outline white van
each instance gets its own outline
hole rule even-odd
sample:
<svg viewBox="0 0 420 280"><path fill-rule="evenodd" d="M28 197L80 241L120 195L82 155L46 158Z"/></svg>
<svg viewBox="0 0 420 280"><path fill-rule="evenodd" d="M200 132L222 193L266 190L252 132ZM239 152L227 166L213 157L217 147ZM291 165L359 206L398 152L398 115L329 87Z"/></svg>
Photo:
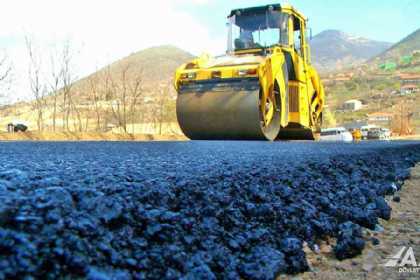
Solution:
<svg viewBox="0 0 420 280"><path fill-rule="evenodd" d="M391 132L390 130L385 128L381 128L382 135L382 139L385 140L390 140L391 136Z"/></svg>
<svg viewBox="0 0 420 280"><path fill-rule="evenodd" d="M343 127L337 127L339 128L334 128L322 129L321 131L321 135L320 140L323 141L334 141L345 142L349 142L353 141L353 138L351 133Z"/></svg>

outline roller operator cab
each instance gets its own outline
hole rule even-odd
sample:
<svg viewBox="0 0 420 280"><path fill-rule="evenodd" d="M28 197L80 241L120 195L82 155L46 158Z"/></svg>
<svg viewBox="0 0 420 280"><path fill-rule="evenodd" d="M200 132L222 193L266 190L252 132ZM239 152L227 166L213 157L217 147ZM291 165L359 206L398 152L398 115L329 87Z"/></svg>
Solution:
<svg viewBox="0 0 420 280"><path fill-rule="evenodd" d="M306 26L307 22L304 16L289 5L268 5L259 7L233 10L228 17L228 46L226 55L215 57L203 55L177 69L175 77L175 87L178 93L177 104L177 116L180 127L188 138L198 140L222 140L226 139L241 140L311 139L317 138L322 121L322 112L324 101L324 91L318 74L311 64Z"/></svg>

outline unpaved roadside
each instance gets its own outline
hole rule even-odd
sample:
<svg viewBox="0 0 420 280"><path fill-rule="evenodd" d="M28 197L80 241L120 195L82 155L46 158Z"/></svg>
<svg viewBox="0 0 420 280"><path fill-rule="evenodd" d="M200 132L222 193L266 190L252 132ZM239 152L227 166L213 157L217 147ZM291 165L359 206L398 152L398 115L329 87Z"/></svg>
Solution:
<svg viewBox="0 0 420 280"><path fill-rule="evenodd" d="M400 136L392 137L392 140L408 140L412 141L416 140L420 140L420 134L416 134L414 135Z"/></svg>
<svg viewBox="0 0 420 280"><path fill-rule="evenodd" d="M330 245L324 243L321 247L321 253L316 254L307 249L307 255L312 271L293 277L287 278L292 279L329 279L333 280L346 279L420 279L420 272L416 273L400 273L398 267L394 268L384 267L384 264L400 250L404 246L407 248L412 247L418 264L420 264L420 164L419 164L411 170L411 178L405 182L402 190L394 195L402 198L399 203L392 200L392 196L388 199L393 210L391 220L387 221L382 220L381 223L383 230L376 231L365 230L366 247L362 255L352 259L341 261L341 262L336 259L331 251L333 240ZM372 244L372 237L379 239L380 244L376 246Z"/></svg>
<svg viewBox="0 0 420 280"><path fill-rule="evenodd" d="M179 135L164 135L142 134L115 133L109 132L104 133L94 132L33 132L30 131L22 133L23 132L15 133L6 133L4 132L0 133L0 141L178 141L187 140L185 136Z"/></svg>

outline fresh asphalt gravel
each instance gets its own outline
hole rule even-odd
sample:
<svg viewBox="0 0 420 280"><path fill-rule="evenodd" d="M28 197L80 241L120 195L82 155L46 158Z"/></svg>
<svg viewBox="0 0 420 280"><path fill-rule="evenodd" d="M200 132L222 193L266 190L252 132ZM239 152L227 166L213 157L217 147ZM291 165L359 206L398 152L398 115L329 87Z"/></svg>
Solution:
<svg viewBox="0 0 420 280"><path fill-rule="evenodd" d="M350 258L362 252L366 242L362 235L362 227L374 229L380 219L389 219L391 211L384 197L395 193L409 176L409 168L420 161L420 142L369 142L357 144L298 142L190 142L103 143L99 142L56 143L52 142L0 142L0 278L35 278L144 279L273 279L280 273L295 274L309 269L303 249L303 241L316 251L317 242L328 237L338 238L334 253L338 259Z"/></svg>

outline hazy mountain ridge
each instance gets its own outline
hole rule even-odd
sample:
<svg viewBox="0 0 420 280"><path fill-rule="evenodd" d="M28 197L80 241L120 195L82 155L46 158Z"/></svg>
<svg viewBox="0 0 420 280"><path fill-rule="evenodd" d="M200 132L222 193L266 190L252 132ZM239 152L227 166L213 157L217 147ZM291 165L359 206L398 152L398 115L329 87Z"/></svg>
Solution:
<svg viewBox="0 0 420 280"><path fill-rule="evenodd" d="M92 80L95 80L98 86L103 88L103 91L107 91L104 88L107 79L111 80L111 83L118 84L122 84L123 72L125 71L127 85L140 81L141 88L143 89L142 97L152 96L159 92L162 86L169 87L172 95L175 94L170 84L178 67L184 63L190 61L193 57L190 53L174 46L170 45L164 45L149 48L133 53L112 63L93 73L75 82L73 86L75 90L73 94L75 100L80 102L85 101L90 98L91 85L90 84ZM101 100L107 96L103 94L98 98Z"/></svg>
<svg viewBox="0 0 420 280"><path fill-rule="evenodd" d="M312 53L312 58L315 65L318 68L322 71L334 70L338 70L356 65L362 63L371 58L381 53L393 45L391 44L393 43L376 41L348 34L338 30L326 30L313 37L310 42Z"/></svg>
<svg viewBox="0 0 420 280"><path fill-rule="evenodd" d="M401 56L410 55L415 51L420 51L420 28L415 31L383 52L374 57L372 60L380 60L399 59Z"/></svg>
<svg viewBox="0 0 420 280"><path fill-rule="evenodd" d="M149 48L133 53L106 66L100 70L92 74L88 77L77 82L75 84L82 82L88 78L93 76L103 74L105 71L109 72L112 78L118 80L120 75L125 68L128 68L131 74L138 74L143 83L146 87L156 86L164 82L170 81L174 74L177 67L193 58L191 54L181 49L171 45L164 45Z"/></svg>

